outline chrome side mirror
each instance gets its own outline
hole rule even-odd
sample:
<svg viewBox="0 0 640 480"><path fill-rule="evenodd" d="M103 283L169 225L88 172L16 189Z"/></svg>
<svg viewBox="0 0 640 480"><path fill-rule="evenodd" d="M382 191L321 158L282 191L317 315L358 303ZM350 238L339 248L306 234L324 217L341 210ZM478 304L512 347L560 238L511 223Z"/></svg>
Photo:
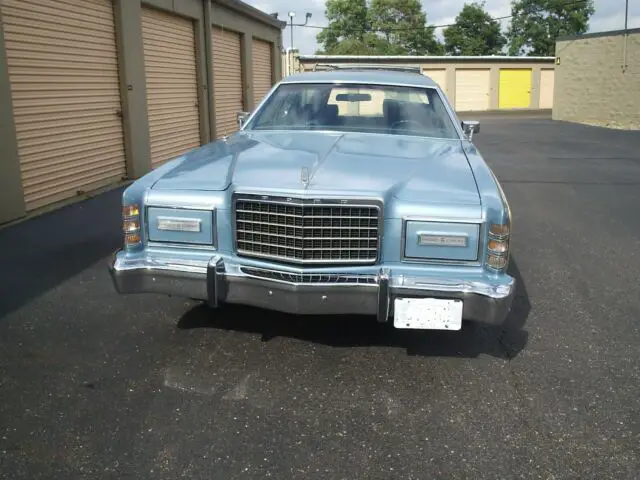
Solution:
<svg viewBox="0 0 640 480"><path fill-rule="evenodd" d="M461 125L464 132L468 137L470 141L472 138L474 133L479 133L480 131L480 123L479 121L471 120L461 121Z"/></svg>
<svg viewBox="0 0 640 480"><path fill-rule="evenodd" d="M242 127L249 117L250 116L250 112L238 112L237 115L237 119L238 127Z"/></svg>

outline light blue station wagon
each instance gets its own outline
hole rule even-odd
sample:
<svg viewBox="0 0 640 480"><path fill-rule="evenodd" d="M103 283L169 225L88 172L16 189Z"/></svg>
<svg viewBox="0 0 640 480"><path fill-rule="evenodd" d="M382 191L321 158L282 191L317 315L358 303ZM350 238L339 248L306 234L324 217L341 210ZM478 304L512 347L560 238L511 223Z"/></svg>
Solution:
<svg viewBox="0 0 640 480"><path fill-rule="evenodd" d="M291 76L278 83L251 114L239 115L241 129L235 134L200 147L170 161L131 184L123 194L124 247L113 255L109 268L118 293L163 293L205 301L213 308L223 303L242 304L295 314L364 314L405 329L461 329L463 319L496 325L503 322L511 307L516 281L506 272L509 261L510 209L498 181L473 144L472 135L480 130L477 122L460 122L444 94L431 79L418 73L361 68L302 73Z"/></svg>

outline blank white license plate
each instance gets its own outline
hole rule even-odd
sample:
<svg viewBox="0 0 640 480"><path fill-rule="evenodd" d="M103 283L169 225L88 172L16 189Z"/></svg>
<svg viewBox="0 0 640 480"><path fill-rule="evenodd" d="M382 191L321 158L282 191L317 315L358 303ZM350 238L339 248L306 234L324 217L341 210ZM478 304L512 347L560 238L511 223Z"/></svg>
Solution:
<svg viewBox="0 0 640 480"><path fill-rule="evenodd" d="M459 300L424 298L397 298L394 302L394 325L396 328L411 329L452 330L460 330L462 325L462 316L463 302Z"/></svg>

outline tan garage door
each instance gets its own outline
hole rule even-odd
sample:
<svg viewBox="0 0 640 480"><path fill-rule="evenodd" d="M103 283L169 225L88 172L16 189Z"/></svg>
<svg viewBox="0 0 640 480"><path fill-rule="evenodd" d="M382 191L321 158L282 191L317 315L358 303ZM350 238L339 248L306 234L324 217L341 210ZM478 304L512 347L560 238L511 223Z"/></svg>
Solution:
<svg viewBox="0 0 640 480"><path fill-rule="evenodd" d="M118 181L125 176L125 161L113 12L111 0L0 0L3 24L23 185L27 211Z"/></svg>
<svg viewBox="0 0 640 480"><path fill-rule="evenodd" d="M184 18L147 8L143 8L142 23L150 137L151 165L155 168L164 162L200 145L199 118L194 31L193 22Z"/></svg>
<svg viewBox="0 0 640 480"><path fill-rule="evenodd" d="M490 69L457 69L456 75L455 107L457 111L468 111L489 110L490 81Z"/></svg>
<svg viewBox="0 0 640 480"><path fill-rule="evenodd" d="M446 69L422 69L423 74L430 77L433 81L437 83L444 92L447 93L447 81Z"/></svg>
<svg viewBox="0 0 640 480"><path fill-rule="evenodd" d="M541 69L540 90L539 108L543 109L550 109L553 107L554 87L554 69Z"/></svg>
<svg viewBox="0 0 640 480"><path fill-rule="evenodd" d="M234 133L237 129L237 113L243 110L243 89L241 45L240 35L214 26L212 32L212 53L215 120L215 127L216 139Z"/></svg>
<svg viewBox="0 0 640 480"><path fill-rule="evenodd" d="M252 45L253 86L254 96L254 104L257 105L269 91L272 86L273 77L272 70L272 50L271 43L254 39Z"/></svg>

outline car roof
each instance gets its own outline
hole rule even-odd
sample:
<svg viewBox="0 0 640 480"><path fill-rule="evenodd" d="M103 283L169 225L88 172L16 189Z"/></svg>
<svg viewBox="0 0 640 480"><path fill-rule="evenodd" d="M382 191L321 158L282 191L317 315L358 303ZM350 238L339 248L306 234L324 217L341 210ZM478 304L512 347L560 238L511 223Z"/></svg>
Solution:
<svg viewBox="0 0 640 480"><path fill-rule="evenodd" d="M435 87L438 85L430 78L422 74L388 70L365 70L349 69L345 70L306 72L290 75L281 80L282 83L316 82L321 83L350 82L357 83L405 85Z"/></svg>

